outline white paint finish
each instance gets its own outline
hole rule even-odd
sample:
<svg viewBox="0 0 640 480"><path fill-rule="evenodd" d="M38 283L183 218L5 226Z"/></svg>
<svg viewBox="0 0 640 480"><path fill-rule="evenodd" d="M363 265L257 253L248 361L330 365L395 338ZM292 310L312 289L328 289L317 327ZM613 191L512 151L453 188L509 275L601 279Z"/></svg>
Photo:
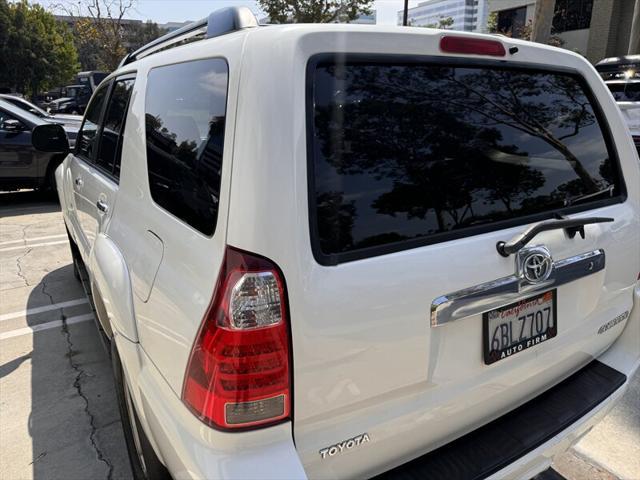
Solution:
<svg viewBox="0 0 640 480"><path fill-rule="evenodd" d="M141 346L127 341L120 336L116 336L116 343L130 384L134 386L134 398L143 419L143 427L175 479L191 479L216 478L265 480L294 479L306 479L307 475L302 466L291 435L291 424L287 422L269 428L239 433L225 433L205 427L185 406L169 385Z"/></svg>
<svg viewBox="0 0 640 480"><path fill-rule="evenodd" d="M310 55L323 52L372 52L440 56L438 42L442 32L417 29L378 29L374 31L345 26L316 26L312 28L294 25L252 32L247 41L239 102L235 146L228 233L228 244L269 257L282 268L288 286L293 342L295 405L294 437L306 471L312 477L360 477L372 475L400 463L414 452L428 451L482 425L561 380L607 348L621 330L600 336L593 335L599 326L631 306L631 290L640 262L640 191L640 172L619 112L595 70L581 57L571 52L504 38L505 46L518 45L518 62L542 65L563 65L583 73L605 111L622 159L628 191L627 203L574 215L580 217L594 215L615 217L615 223L588 226L586 240L567 241L562 231L544 232L534 242L547 245L558 260L597 248L607 251L606 271L558 288L559 335L553 340L488 367L482 363L482 316L470 317L438 329L430 329L428 317L431 301L439 296L515 273L514 259L498 257L494 247L498 240L507 240L528 227L523 226L330 267L317 265L310 249L307 206L305 87L305 66ZM371 444L323 462L319 450L365 431L371 435ZM284 75L272 75L275 63Z"/></svg>
<svg viewBox="0 0 640 480"><path fill-rule="evenodd" d="M0 322L13 319L55 310L86 304L89 302L86 298L82 298L73 300L36 307L15 312L8 313L0 315Z"/></svg>
<svg viewBox="0 0 640 480"><path fill-rule="evenodd" d="M640 263L640 167L621 115L595 70L580 56L559 49L503 38L506 47L518 45L518 61L542 66L553 64L576 69L584 75L602 105L621 158L628 191L627 202L578 215L614 216L615 223L587 227L587 239L567 241L561 231L544 232L535 241L548 246L556 260L599 248L607 252L606 270L558 289L558 337L489 367L481 362L481 317L470 317L438 329L429 328L428 314L431 301L441 295L514 273L514 261L497 256L494 244L521 232L524 226L331 267L318 266L311 253L308 231L305 111L305 66L310 55L322 52L396 53L438 56L441 31L341 25L291 25L241 32L168 50L127 67L138 71L124 138L121 180L112 219L104 231L113 245L94 280L101 291L122 280L127 269L133 278L145 278L142 253L151 248L146 232L153 231L163 242L163 256L146 304L143 295L131 297L140 344L123 340L123 361L145 426L175 477L210 477L220 475L270 475L275 465L284 465L283 476L360 477L376 474L443 444L495 418L555 384L607 349L625 327L621 324L601 335L594 334L602 324L631 307L633 287ZM291 424L228 436L202 425L179 400L188 354L212 294L226 241L231 245L269 257L282 268L287 283L291 316L295 410L292 445ZM216 235L207 239L154 204L149 195L144 134L144 95L148 70L154 66L217 56L227 57L230 71L220 207ZM319 450L367 431L372 440L364 446L322 462ZM638 351L621 354L620 371L628 372L638 360ZM105 266L121 254L115 277ZM124 298L112 294L112 312ZM514 464L531 472L539 467ZM620 352L626 348L625 342L613 347Z"/></svg>
<svg viewBox="0 0 640 480"><path fill-rule="evenodd" d="M43 247L64 244L68 244L68 241L66 240L58 241L41 243L24 245L17 246L4 248L0 248L0 253L12 251Z"/></svg>
<svg viewBox="0 0 640 480"><path fill-rule="evenodd" d="M33 327L25 327L5 332L0 333L0 340L4 340L20 336L33 334L37 332L54 328L62 327L65 322L68 325L83 322L94 318L93 314L86 314L68 318L64 323L63 320L56 320L32 326Z"/></svg>
<svg viewBox="0 0 640 480"><path fill-rule="evenodd" d="M193 342L211 298L223 255L226 237L229 183L233 153L237 87L240 75L240 56L245 32L221 37L213 42L197 42L150 56L133 65L137 72L137 78L126 123L122 157L122 171L116 209L107 234L122 252L135 285L142 278L150 279L147 262L159 262L157 255L150 254L151 249L159 250L157 242L148 232L152 232L163 244L162 258L147 302L135 293L133 297L139 342L178 396L181 392L184 374ZM215 235L210 238L203 235L155 204L150 196L146 163L146 150L144 121L146 81L149 69L154 66L214 57L227 59L229 67L229 78L219 211Z"/></svg>
<svg viewBox="0 0 640 480"><path fill-rule="evenodd" d="M130 341L138 342L138 334L133 303L133 297L129 272L125 259L115 243L104 234L100 232L93 246L89 263L89 269L92 275L92 294L96 297L101 299L107 314L108 319L101 319L102 322L110 321L112 328L105 328L106 331L116 330Z"/></svg>
<svg viewBox="0 0 640 480"><path fill-rule="evenodd" d="M22 244L26 245L31 242L37 242L43 240L48 240L56 238L62 238L66 237L66 234L60 234L56 235L53 235L38 237L13 240L0 242L0 247L2 246L16 244Z"/></svg>
<svg viewBox="0 0 640 480"><path fill-rule="evenodd" d="M131 266L133 290L136 295L141 301L146 303L149 299L157 273L163 257L164 249L164 245L161 239L151 231L147 231L144 237L146 248L136 252Z"/></svg>

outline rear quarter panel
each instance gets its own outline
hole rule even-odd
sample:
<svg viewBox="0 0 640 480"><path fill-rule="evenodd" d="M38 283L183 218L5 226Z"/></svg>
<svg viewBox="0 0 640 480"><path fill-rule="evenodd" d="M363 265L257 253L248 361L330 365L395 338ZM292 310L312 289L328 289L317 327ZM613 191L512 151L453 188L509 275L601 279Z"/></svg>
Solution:
<svg viewBox="0 0 640 480"><path fill-rule="evenodd" d="M590 300L594 292L571 290L571 298L590 314L586 329L568 351L558 345L523 353L518 365L499 365L469 374L463 382L460 377L479 354L480 326L479 322L452 324L447 332L429 328L428 313L434 290L444 293L458 289L453 279L466 274L469 286L490 280L482 272L497 270L505 276L513 273L513 260L496 258L495 243L521 232L522 226L484 235L482 245L473 237L455 244L476 260L471 270L449 242L430 247L433 253L427 260L415 249L328 268L318 264L311 253L308 216L305 75L307 60L316 53L344 52L439 55L438 41L443 32L419 29L371 29L341 26L327 26L313 30L291 25L272 33L267 29L253 33L247 43L238 103L238 128L236 134L228 233L228 244L272 258L283 270L289 291L294 367L294 438L308 475L325 478L372 475L439 446L487 422L535 396L604 351L620 333L624 326L595 338L591 330L612 312L600 309ZM520 51L508 60L531 66L562 65L579 71L587 80L609 123L622 165L627 187L626 203L579 215L615 215L617 224L606 246L626 251L626 257L615 256L596 280L603 304L624 296L623 304L630 309L633 286L640 264L640 218L640 166L620 112L596 71L581 57L568 51L502 38L507 47L516 45ZM373 442L323 463L318 450L367 431ZM549 232L541 241L555 244L554 259L569 257L577 247L560 241L561 232ZM602 233L597 225L580 247L584 251L597 247L592 239ZM544 351L549 364L557 363L555 370L536 364L534 359ZM423 319L416 321L413 300L422 298ZM462 345L478 345L472 349L458 348ZM420 405L431 405L419 414Z"/></svg>

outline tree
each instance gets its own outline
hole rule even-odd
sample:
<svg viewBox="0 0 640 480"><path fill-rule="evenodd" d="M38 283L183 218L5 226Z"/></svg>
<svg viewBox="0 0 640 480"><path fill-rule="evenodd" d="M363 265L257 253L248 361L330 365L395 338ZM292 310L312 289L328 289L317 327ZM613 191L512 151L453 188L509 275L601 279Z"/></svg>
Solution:
<svg viewBox="0 0 640 480"><path fill-rule="evenodd" d="M454 23L454 19L451 17L441 17L436 25L435 23L425 25L426 28L434 28L446 30L451 28L452 27Z"/></svg>
<svg viewBox="0 0 640 480"><path fill-rule="evenodd" d="M128 30L128 34L127 38L128 50L133 51L156 39L165 33L157 24L151 21L139 24L132 24Z"/></svg>
<svg viewBox="0 0 640 480"><path fill-rule="evenodd" d="M513 30L514 29L504 30L500 30L498 24L498 12L492 12L489 16L487 22L487 29L489 33L498 33L506 36L525 40L532 41L533 24L531 20L520 28ZM557 47L561 47L565 44L564 40L552 31L552 34L547 39L546 44Z"/></svg>
<svg viewBox="0 0 640 480"><path fill-rule="evenodd" d="M259 5L269 17L272 23L330 23L339 22L344 23L352 21L362 15L370 15L373 0L258 0Z"/></svg>
<svg viewBox="0 0 640 480"><path fill-rule="evenodd" d="M90 70L96 69L110 71L114 70L126 54L138 48L143 44L160 35L160 31L156 24L149 22L143 25L133 23L125 18L129 12L135 8L136 0L82 0L78 1L64 0L60 3L55 4L53 8L73 18L74 22L74 37L76 45L79 51L83 68Z"/></svg>
<svg viewBox="0 0 640 480"><path fill-rule="evenodd" d="M512 218L511 212L530 214L540 212L540 205L562 205L566 198L599 191L606 185L574 152L580 134L598 124L579 82L572 77L493 70L478 70L449 67L400 67L388 68L373 65L354 69L332 66L324 67L340 81L339 97L319 97L314 116L319 150L324 161L342 175L365 175L387 184L378 191L371 191L370 208L380 214L427 220L429 232L438 232L474 225L487 219ZM320 225L332 252L346 244L363 247L380 241L375 237L350 238L351 227L360 215L350 191L340 189L343 184L327 182L325 187L316 186ZM566 187L550 188L544 175L526 160L542 151L549 162L557 162L557 168L573 172L575 181ZM599 158L602 178L609 168L607 154ZM513 142L522 135L528 139L524 142ZM335 103L340 104L340 115L335 114Z"/></svg>
<svg viewBox="0 0 640 480"><path fill-rule="evenodd" d="M77 72L78 60L71 33L65 25L56 21L53 15L44 10L39 4L30 5L26 0L10 4L5 0L0 0L0 85L28 94L35 95L44 89L67 82Z"/></svg>

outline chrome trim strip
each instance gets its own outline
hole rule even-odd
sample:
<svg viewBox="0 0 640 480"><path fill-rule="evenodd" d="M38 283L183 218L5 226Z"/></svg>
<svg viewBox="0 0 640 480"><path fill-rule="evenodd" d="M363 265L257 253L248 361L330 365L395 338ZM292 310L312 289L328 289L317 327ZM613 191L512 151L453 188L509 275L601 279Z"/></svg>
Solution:
<svg viewBox="0 0 640 480"><path fill-rule="evenodd" d="M430 320L432 327L437 327L469 316L483 313L519 300L525 295L531 294L568 283L605 269L605 251L600 249L581 254L554 262L551 274L545 281L533 284L529 283L520 274L515 274L441 296L432 301Z"/></svg>

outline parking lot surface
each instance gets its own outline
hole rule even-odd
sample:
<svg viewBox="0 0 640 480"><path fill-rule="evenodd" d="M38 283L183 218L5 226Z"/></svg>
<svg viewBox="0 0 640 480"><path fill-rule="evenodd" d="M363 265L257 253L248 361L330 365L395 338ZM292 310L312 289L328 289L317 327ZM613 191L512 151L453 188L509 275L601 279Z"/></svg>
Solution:
<svg viewBox="0 0 640 480"><path fill-rule="evenodd" d="M113 386L110 362L98 336L90 307L80 283L75 279L63 219L56 202L32 192L0 193L0 479L127 479L131 477ZM640 479L640 378L636 375L623 401L573 449L556 461L555 468L566 479Z"/></svg>

